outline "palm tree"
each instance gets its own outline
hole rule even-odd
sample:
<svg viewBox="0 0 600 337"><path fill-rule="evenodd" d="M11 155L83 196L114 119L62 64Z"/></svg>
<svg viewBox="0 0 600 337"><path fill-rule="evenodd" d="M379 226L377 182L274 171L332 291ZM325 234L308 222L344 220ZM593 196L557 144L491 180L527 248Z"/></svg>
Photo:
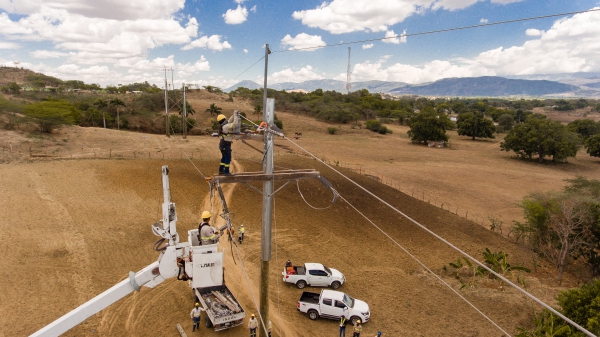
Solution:
<svg viewBox="0 0 600 337"><path fill-rule="evenodd" d="M120 106L124 107L126 106L124 102L118 98L114 98L110 101L110 105L116 108L117 114L117 122L118 130L120 130L120 125L119 108Z"/></svg>
<svg viewBox="0 0 600 337"><path fill-rule="evenodd" d="M209 108L204 111L209 112L210 112L211 116L214 114L214 115L218 115L222 110L223 109L218 107L213 103L211 103Z"/></svg>
<svg viewBox="0 0 600 337"><path fill-rule="evenodd" d="M92 104L94 105L100 110L102 110L102 115L104 128L106 128L105 112L104 110L108 105L108 103L103 99L99 98Z"/></svg>

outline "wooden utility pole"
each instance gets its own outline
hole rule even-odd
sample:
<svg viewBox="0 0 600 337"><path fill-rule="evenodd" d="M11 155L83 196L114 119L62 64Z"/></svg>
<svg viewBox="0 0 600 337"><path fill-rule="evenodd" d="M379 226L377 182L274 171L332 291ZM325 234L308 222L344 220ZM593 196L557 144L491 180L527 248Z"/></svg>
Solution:
<svg viewBox="0 0 600 337"><path fill-rule="evenodd" d="M165 66L164 70L165 74L165 103L166 123L166 136L169 137L170 137L169 130L169 124L168 105L168 84L166 74L167 70Z"/></svg>
<svg viewBox="0 0 600 337"><path fill-rule="evenodd" d="M183 139L186 139L187 119L186 102L186 87L184 82L183 84L183 127Z"/></svg>

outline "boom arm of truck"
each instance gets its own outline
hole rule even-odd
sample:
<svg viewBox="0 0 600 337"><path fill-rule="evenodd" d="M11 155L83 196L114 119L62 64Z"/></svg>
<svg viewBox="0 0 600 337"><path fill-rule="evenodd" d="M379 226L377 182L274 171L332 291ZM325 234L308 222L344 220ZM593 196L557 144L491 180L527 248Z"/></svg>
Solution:
<svg viewBox="0 0 600 337"><path fill-rule="evenodd" d="M136 273L130 272L129 277L88 301L31 335L33 337L54 337L60 335L134 291L139 291L142 286L152 288L169 278L176 277L179 271L177 259L187 254L189 243L179 243L179 236L176 230L177 217L174 203L170 202L169 171L167 166L162 166L162 177L164 197L163 209L163 219L151 226L154 234L162 238L155 244L155 248L160 254L157 261L149 265ZM168 241L164 246L159 248L161 241Z"/></svg>

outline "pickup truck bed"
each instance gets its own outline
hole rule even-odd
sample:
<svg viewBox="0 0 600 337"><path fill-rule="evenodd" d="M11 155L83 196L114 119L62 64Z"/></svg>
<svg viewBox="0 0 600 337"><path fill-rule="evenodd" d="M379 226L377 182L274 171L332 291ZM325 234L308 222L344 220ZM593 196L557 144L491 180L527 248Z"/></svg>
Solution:
<svg viewBox="0 0 600 337"><path fill-rule="evenodd" d="M306 270L304 266L293 266L294 274L297 275L304 275L306 274ZM287 269L286 272L287 274Z"/></svg>
<svg viewBox="0 0 600 337"><path fill-rule="evenodd" d="M318 293L307 292L303 292L299 301L302 302L304 302L312 304L318 304L319 302L320 294Z"/></svg>

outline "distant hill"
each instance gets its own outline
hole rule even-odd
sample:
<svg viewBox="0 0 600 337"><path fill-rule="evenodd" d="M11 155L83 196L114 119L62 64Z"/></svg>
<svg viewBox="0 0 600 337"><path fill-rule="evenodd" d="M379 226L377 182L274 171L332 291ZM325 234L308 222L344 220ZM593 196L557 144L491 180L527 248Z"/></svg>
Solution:
<svg viewBox="0 0 600 337"><path fill-rule="evenodd" d="M580 87L562 83L544 80L526 80L510 79L492 76L482 76L484 77L460 78L452 78L439 80L427 85L408 86L392 89L391 94L411 94L427 96L449 96L472 97L498 97L519 95L528 96L541 96L576 91Z"/></svg>
<svg viewBox="0 0 600 337"><path fill-rule="evenodd" d="M337 80L311 80L298 83L288 82L273 84L268 84L269 88L277 90L291 90L302 89L310 92L317 89L330 90L334 90L338 92L346 92L346 82ZM386 93L395 88L406 86L408 84L401 82L395 82L377 81L356 82L352 82L351 91L366 89L370 92L379 92ZM229 92L241 87L252 89L262 88L262 85L249 80L245 80L229 88L223 89L225 92Z"/></svg>

